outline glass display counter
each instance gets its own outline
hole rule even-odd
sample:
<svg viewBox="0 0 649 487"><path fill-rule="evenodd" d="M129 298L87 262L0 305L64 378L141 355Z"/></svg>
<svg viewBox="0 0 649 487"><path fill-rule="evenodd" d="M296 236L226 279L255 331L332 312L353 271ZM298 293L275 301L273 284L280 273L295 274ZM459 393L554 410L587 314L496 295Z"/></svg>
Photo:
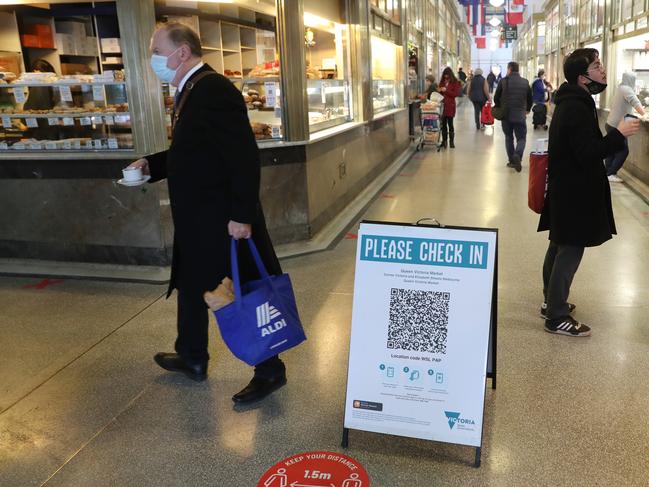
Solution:
<svg viewBox="0 0 649 487"><path fill-rule="evenodd" d="M307 80L308 105L309 121L311 131L315 131L325 129L346 122L350 120L349 99L349 86L346 80L329 79L325 80Z"/></svg>
<svg viewBox="0 0 649 487"><path fill-rule="evenodd" d="M18 78L6 72L0 74L0 113L1 120L0 151L121 151L133 149L130 113L123 73L110 71L100 75L75 75L59 77L53 73L24 73Z"/></svg>

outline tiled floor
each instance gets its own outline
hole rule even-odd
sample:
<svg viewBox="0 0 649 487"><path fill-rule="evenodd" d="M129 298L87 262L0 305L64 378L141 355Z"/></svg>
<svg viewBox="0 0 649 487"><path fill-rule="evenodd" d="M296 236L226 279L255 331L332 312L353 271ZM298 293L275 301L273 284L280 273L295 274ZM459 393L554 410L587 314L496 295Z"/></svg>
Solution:
<svg viewBox="0 0 649 487"><path fill-rule="evenodd" d="M212 328L210 378L200 385L158 369L151 359L154 352L171 350L175 332L175 299L163 300L164 287L69 280L40 289L23 289L38 280L0 278L0 339L3 345L0 366L0 486L254 486L262 473L279 459L307 450L339 450L347 363L356 240L343 238L333 250L284 261L284 267L292 275L309 341L285 355L290 384L257 406L235 408L229 398L249 380L250 370L231 356ZM482 468L472 468L473 451L465 447L352 431L347 453L365 465L375 486L644 486L649 485L649 394L647 378L649 374L649 207L622 185L614 186L613 193L619 236L602 247L587 250L570 299L578 305L576 316L593 327L592 338L574 339L544 333L537 313L541 297L540 268L547 242L545 234L536 234L537 217L526 208L527 166L520 175L506 168L501 130L474 131L469 106L458 116L457 150L418 153L368 209L365 219L411 222L427 216L452 225L498 227L500 231L498 390L488 389Z"/></svg>

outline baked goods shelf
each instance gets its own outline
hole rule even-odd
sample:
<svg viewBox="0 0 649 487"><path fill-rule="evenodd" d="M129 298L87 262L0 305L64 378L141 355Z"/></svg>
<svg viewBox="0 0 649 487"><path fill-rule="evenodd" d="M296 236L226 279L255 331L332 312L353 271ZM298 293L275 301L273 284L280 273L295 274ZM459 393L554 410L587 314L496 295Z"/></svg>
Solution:
<svg viewBox="0 0 649 487"><path fill-rule="evenodd" d="M87 118L101 116L126 117L130 117L130 112L80 112L54 113L49 112L44 114L24 113L0 113L0 117L19 118Z"/></svg>
<svg viewBox="0 0 649 487"><path fill-rule="evenodd" d="M101 81L91 82L71 81L69 82L43 83L0 83L0 89L3 88L28 87L26 88L35 87L48 87L83 86L114 85L118 86L122 86L126 85L126 81Z"/></svg>

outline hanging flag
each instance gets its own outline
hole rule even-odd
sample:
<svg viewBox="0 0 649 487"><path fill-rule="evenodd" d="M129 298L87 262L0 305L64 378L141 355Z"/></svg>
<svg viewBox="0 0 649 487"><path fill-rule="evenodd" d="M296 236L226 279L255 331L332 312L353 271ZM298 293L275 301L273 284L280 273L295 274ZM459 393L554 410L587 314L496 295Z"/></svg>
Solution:
<svg viewBox="0 0 649 487"><path fill-rule="evenodd" d="M517 0L508 0L507 5L507 9L505 19L505 23L512 25L517 25L523 23L523 16L525 5L524 7L524 2L517 2Z"/></svg>
<svg viewBox="0 0 649 487"><path fill-rule="evenodd" d="M513 5L520 5L524 6L525 4L525 0L513 0Z"/></svg>
<svg viewBox="0 0 649 487"><path fill-rule="evenodd" d="M479 49L486 49L486 37L475 37L476 47Z"/></svg>

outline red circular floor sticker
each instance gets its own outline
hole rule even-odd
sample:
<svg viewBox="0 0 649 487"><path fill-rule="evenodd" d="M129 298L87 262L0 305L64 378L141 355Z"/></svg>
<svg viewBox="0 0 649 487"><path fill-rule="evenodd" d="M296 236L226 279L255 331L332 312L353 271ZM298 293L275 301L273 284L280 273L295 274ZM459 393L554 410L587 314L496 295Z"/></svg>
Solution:
<svg viewBox="0 0 649 487"><path fill-rule="evenodd" d="M281 461L269 469L258 482L257 487L366 487L370 485L369 477L362 465L352 458L334 452L316 451L297 454Z"/></svg>

